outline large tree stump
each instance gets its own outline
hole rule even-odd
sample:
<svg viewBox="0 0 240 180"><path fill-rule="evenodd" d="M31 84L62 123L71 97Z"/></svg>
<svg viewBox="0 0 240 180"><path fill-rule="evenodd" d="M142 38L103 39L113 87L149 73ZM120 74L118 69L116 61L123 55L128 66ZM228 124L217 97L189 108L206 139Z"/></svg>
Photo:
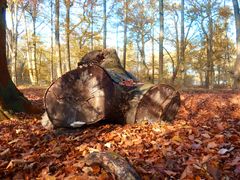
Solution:
<svg viewBox="0 0 240 180"><path fill-rule="evenodd" d="M180 105L180 94L176 91L171 86L163 84L156 85L139 83L136 78L121 67L120 61L115 50L107 49L101 51L94 51L84 56L77 69L68 72L54 82L46 91L44 99L46 111L53 125L57 127L78 127L87 124L91 124L106 118L117 123L138 123L144 120L151 122L154 122L163 120L172 121L175 116Z"/></svg>

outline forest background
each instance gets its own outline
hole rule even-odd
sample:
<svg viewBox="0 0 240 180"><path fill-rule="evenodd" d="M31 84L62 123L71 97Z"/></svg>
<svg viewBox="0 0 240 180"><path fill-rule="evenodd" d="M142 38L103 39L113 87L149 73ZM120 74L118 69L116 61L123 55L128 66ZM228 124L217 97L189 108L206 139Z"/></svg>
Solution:
<svg viewBox="0 0 240 180"><path fill-rule="evenodd" d="M88 51L105 48L115 48L119 55L123 66L142 81L161 82L172 84L178 87L190 87L194 86L212 89L213 87L222 88L233 86L234 70L234 64L236 60L236 49L235 45L236 33L234 14L232 1L208 0L178 0L173 1L151 0L130 1L124 0L53 0L33 0L29 1L23 0L8 0L7 19L7 56L11 77L16 85L47 85L61 75L66 72L77 67L77 63Z"/></svg>

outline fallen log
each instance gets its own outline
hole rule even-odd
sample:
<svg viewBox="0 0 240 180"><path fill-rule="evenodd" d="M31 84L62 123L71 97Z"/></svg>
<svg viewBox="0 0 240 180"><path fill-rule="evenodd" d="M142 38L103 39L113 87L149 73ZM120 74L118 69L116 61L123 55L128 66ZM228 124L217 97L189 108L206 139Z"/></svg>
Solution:
<svg viewBox="0 0 240 180"><path fill-rule="evenodd" d="M123 180L139 180L141 179L139 175L138 175L136 171L128 161L124 158L118 154L113 152L93 152L87 156L85 161L88 166L94 165L98 165L102 168L104 169L112 175L114 179Z"/></svg>
<svg viewBox="0 0 240 180"><path fill-rule="evenodd" d="M157 85L140 83L122 68L118 57L115 50L107 50L97 51L91 54L87 54L79 64L78 68L68 72L54 82L47 90L44 97L44 102L46 111L49 118L55 127L79 127L85 124L92 124L104 119L108 119L115 123L138 123L144 120L151 122L154 122L163 120L172 121L176 114L180 105L180 94L175 89L168 85L162 84Z"/></svg>
<svg viewBox="0 0 240 180"><path fill-rule="evenodd" d="M85 67L80 67L65 74L61 77L56 80L47 90L44 97L44 102L46 111L49 118L55 127L71 127L80 126L84 124L91 124L103 119L111 117L112 113L112 109L114 102L115 91L114 90L115 88L113 83L106 72L100 67L95 65L86 65Z"/></svg>
<svg viewBox="0 0 240 180"><path fill-rule="evenodd" d="M128 106L127 110L125 114L126 123L132 124L135 123L139 123L143 121L154 122L159 122L162 120L171 122L175 117L180 106L180 94L172 87L168 85L164 84L152 85L154 84L144 84L144 85L137 88L131 91L132 95L131 96L127 102Z"/></svg>

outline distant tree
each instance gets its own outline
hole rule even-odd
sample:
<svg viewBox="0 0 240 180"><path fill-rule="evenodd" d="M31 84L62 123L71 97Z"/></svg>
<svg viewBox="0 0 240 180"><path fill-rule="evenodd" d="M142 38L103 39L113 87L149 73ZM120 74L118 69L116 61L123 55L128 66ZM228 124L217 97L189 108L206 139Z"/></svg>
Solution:
<svg viewBox="0 0 240 180"><path fill-rule="evenodd" d="M54 51L53 42L53 35L54 31L53 18L53 0L51 0L50 3L51 17L50 15L51 30L51 48L50 63L50 72L51 76L49 77L51 77L50 81L52 82L54 79L54 68L53 55Z"/></svg>
<svg viewBox="0 0 240 180"><path fill-rule="evenodd" d="M233 88L235 89L239 89L240 87L240 16L238 0L232 0L234 11L235 20L236 34L236 43L237 51L237 55L234 67L233 73L234 81Z"/></svg>
<svg viewBox="0 0 240 180"><path fill-rule="evenodd" d="M10 50L11 60L11 76L14 83L16 84L18 83L17 72L17 62L18 44L18 28L19 22L22 14L23 13L19 14L19 2L17 1L8 0L8 5L10 14L11 24L10 29L8 32L8 37L10 38L7 38L8 46Z"/></svg>
<svg viewBox="0 0 240 180"><path fill-rule="evenodd" d="M40 3L43 1L38 1L34 0L36 1L28 1L28 4L27 9L26 9L30 16L32 20L32 27L33 31L32 36L32 45L33 49L32 54L32 66L33 80L33 84L38 84L38 80L37 63L37 42L36 25L38 16L40 9Z"/></svg>
<svg viewBox="0 0 240 180"><path fill-rule="evenodd" d="M163 79L163 64L164 66L163 61L163 48L164 32L164 17L163 4L163 0L159 0L159 76L158 80L160 83Z"/></svg>
<svg viewBox="0 0 240 180"><path fill-rule="evenodd" d="M150 25L154 22L154 17L151 16L151 12L149 11L150 5L148 1L135 1L131 6L131 11L129 11L129 31L130 29L132 35L132 39L136 42L138 51L139 51L141 59L141 64L143 65L143 69L140 70L145 73L142 75L147 75L147 79L149 79L150 78L149 73L149 68L146 61L146 57L145 48L146 42L148 42L151 38L151 30L152 26Z"/></svg>
<svg viewBox="0 0 240 180"><path fill-rule="evenodd" d="M205 84L206 88L211 89L213 88L215 80L215 68L214 59L213 44L214 46L213 38L215 34L214 32L215 30L216 19L218 16L218 11L220 7L220 3L216 0L205 0L203 1L191 1L191 5L193 10L193 12L197 17L196 19L201 30L202 36L201 42L204 47L206 51L206 58L205 79Z"/></svg>
<svg viewBox="0 0 240 180"><path fill-rule="evenodd" d="M128 16L127 18L128 14L128 4L127 0L124 0L124 37L123 52L123 66L125 70L126 68L126 54L127 52L126 53L127 49L127 37L128 21Z"/></svg>
<svg viewBox="0 0 240 180"><path fill-rule="evenodd" d="M107 36L107 10L106 12L107 7L106 0L103 0L103 21L104 19L103 26L103 48L106 48L107 46L106 42Z"/></svg>
<svg viewBox="0 0 240 180"><path fill-rule="evenodd" d="M61 52L60 35L60 31L59 27L60 25L59 21L60 11L60 2L59 0L55 0L55 44L57 48L56 54L58 58L58 64L57 73L59 78L61 76L63 72L62 67L62 59Z"/></svg>
<svg viewBox="0 0 240 180"><path fill-rule="evenodd" d="M180 62L182 66L182 73L181 71L182 75L184 73L185 75L185 51L186 47L185 42L185 25L184 27L185 23L185 0L181 0L181 28L180 43ZM184 79L184 76L181 77Z"/></svg>
<svg viewBox="0 0 240 180"><path fill-rule="evenodd" d="M71 61L70 56L71 58L70 51L70 9L73 5L74 1L68 0L64 0L65 7L66 9L65 28L66 44L66 49L67 65L67 71L71 70Z"/></svg>

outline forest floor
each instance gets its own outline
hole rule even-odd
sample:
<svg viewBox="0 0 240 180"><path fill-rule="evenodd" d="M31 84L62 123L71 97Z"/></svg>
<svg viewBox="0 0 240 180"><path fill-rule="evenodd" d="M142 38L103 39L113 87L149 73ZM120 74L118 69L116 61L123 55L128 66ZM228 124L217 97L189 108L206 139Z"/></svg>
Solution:
<svg viewBox="0 0 240 180"><path fill-rule="evenodd" d="M126 158L133 166L143 179L193 179L197 180L204 179L238 179L240 176L240 92L235 92L226 90L222 91L197 91L181 92L181 98L182 104L175 120L172 124L168 123L129 125L97 124L73 131L47 130L42 127L40 120L42 114L31 116L32 115L19 114L19 119L5 120L0 122L0 179L37 179L71 179L111 179L110 174L97 165L89 166L85 163L84 158L91 152L113 151ZM27 88L21 90L31 101L43 108L42 99L45 90L38 88Z"/></svg>

